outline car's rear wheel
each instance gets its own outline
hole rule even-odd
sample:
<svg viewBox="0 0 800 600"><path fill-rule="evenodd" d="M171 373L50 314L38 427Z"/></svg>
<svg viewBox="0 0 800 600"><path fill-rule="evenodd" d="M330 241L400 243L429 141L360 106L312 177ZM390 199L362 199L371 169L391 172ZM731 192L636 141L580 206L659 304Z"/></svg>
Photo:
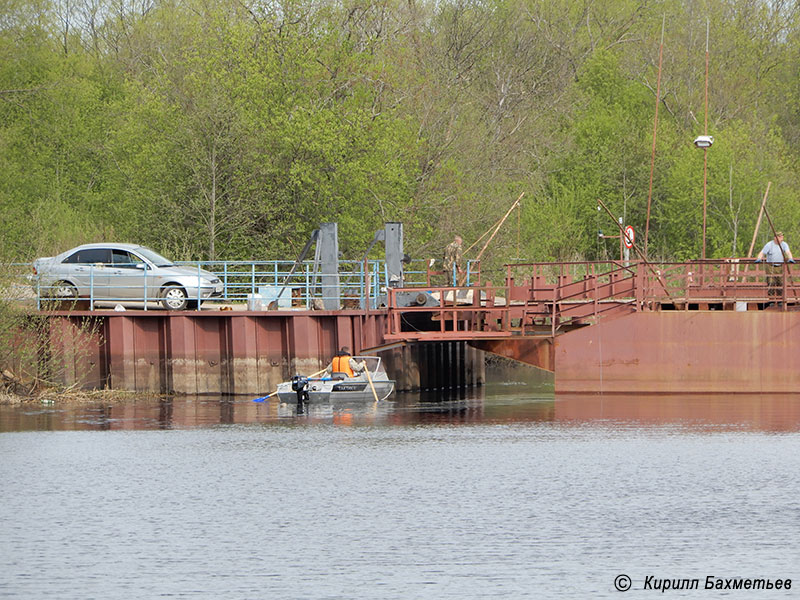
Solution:
<svg viewBox="0 0 800 600"><path fill-rule="evenodd" d="M170 285L163 288L161 294L161 301L164 308L168 310L186 310L188 303L188 297L186 292L183 287L176 285Z"/></svg>
<svg viewBox="0 0 800 600"><path fill-rule="evenodd" d="M70 283L65 281L59 281L51 288L50 293L51 297L59 299L70 300L77 299L78 295L78 291L76 287Z"/></svg>
<svg viewBox="0 0 800 600"><path fill-rule="evenodd" d="M41 307L48 309L64 309L66 304L74 306L78 298L78 291L76 287L70 283L65 281L59 281L46 288L44 286L40 291Z"/></svg>

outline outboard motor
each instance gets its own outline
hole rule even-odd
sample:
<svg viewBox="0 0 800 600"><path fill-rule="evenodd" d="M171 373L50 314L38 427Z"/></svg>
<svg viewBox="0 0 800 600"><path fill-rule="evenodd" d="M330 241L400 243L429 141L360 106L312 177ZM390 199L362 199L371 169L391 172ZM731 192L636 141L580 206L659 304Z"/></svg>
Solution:
<svg viewBox="0 0 800 600"><path fill-rule="evenodd" d="M309 398L307 389L308 385L308 378L300 375L294 375L291 380L291 384L292 390L296 392L297 400L297 414L303 414L304 410L304 405L308 402Z"/></svg>

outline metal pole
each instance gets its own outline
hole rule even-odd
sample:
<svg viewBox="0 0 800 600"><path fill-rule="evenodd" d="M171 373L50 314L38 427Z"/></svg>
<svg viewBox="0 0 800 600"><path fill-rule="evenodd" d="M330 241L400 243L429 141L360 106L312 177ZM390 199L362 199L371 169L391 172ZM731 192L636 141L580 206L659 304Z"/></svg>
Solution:
<svg viewBox="0 0 800 600"><path fill-rule="evenodd" d="M197 282L197 297L196 310L200 311L201 299L201 286L202 282L201 275L201 263L198 261L197 268L198 273L197 277L198 281ZM254 270L256 265L253 265Z"/></svg>
<svg viewBox="0 0 800 600"><path fill-rule="evenodd" d="M704 170L703 193L703 221L702 244L702 252L701 257L704 261L706 257L706 235L707 219L706 215L707 211L707 152L708 148L704 148ZM708 136L708 83L709 61L709 31L710 25L707 17L707 37L706 42L705 65L705 116L704 135Z"/></svg>
<svg viewBox="0 0 800 600"><path fill-rule="evenodd" d="M90 311L94 309L94 266L93 264L90 268Z"/></svg>
<svg viewBox="0 0 800 600"><path fill-rule="evenodd" d="M773 237L777 239L777 232L770 217L769 213L764 205L764 213L766 216L772 232ZM784 263L788 262L787 261L787 257L785 252L779 243L779 248L781 251Z"/></svg>
<svg viewBox="0 0 800 600"><path fill-rule="evenodd" d="M704 168L703 191L703 210L702 233L702 246L701 259L705 260L706 256L706 240L707 218L707 210L706 212L707 201L707 148L704 148Z"/></svg>
<svg viewBox="0 0 800 600"><path fill-rule="evenodd" d="M504 217L500 220L491 236L486 242L479 253L475 260L480 260L484 252L502 225L514 209L519 203L524 195L523 191L516 200L508 210Z"/></svg>
<svg viewBox="0 0 800 600"><path fill-rule="evenodd" d="M364 278L364 292L365 302L364 311L366 315L369 311L370 307L370 296L371 292L370 287L370 276L368 263L368 259L366 257L363 262Z"/></svg>
<svg viewBox="0 0 800 600"><path fill-rule="evenodd" d="M660 101L660 86L662 70L663 44L665 21L665 14L662 19L662 26L661 39L659 53L659 60L657 80L656 100L654 122L650 174L647 208L645 233L644 248L644 255L647 256L648 250L648 241L653 183L655 154L656 148L656 139L658 119L658 112Z"/></svg>
<svg viewBox="0 0 800 600"><path fill-rule="evenodd" d="M642 261L651 271L662 284L668 297L673 298L667 289L666 283L662 277L648 261L634 241L632 247ZM624 236L625 234L621 224L617 223L617 220L611 212L599 198L597 202L617 224L620 230L620 236Z"/></svg>
<svg viewBox="0 0 800 600"><path fill-rule="evenodd" d="M769 181L762 201L755 228L751 244L748 251L747 258L751 258L754 248L755 243L764 211L769 191L771 185L771 181Z"/></svg>
<svg viewBox="0 0 800 600"><path fill-rule="evenodd" d="M786 254L780 242L778 245L783 258L782 269L782 310L786 311L787 282L788 268L788 262ZM766 216L774 237L777 241L777 232L771 219L768 211L764 205L764 213Z"/></svg>

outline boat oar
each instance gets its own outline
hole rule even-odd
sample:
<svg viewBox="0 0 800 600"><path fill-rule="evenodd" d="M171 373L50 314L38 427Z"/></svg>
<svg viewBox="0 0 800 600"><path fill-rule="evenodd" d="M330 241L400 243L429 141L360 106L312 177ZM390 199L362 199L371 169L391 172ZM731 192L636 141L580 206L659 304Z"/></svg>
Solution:
<svg viewBox="0 0 800 600"><path fill-rule="evenodd" d="M271 393L265 396L259 397L252 400L254 402L263 402L278 393L278 390L276 390ZM326 369L323 369L313 374L308 376L310 378L319 375L327 370L327 366Z"/></svg>
<svg viewBox="0 0 800 600"><path fill-rule="evenodd" d="M365 373L367 377L368 381L376 403L379 402L379 399L375 388L371 377L369 371L369 369L365 367Z"/></svg>

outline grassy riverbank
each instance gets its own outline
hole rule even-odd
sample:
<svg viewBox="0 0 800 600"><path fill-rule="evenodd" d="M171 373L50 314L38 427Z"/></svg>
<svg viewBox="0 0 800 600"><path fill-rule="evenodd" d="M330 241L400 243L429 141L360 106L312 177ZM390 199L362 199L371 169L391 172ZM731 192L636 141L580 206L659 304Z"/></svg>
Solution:
<svg viewBox="0 0 800 600"><path fill-rule="evenodd" d="M88 390L60 389L52 388L24 394L12 392L7 389L0 389L0 405L19 405L30 404L63 405L102 403L117 403L165 397L165 395L151 393L103 389L99 390Z"/></svg>

